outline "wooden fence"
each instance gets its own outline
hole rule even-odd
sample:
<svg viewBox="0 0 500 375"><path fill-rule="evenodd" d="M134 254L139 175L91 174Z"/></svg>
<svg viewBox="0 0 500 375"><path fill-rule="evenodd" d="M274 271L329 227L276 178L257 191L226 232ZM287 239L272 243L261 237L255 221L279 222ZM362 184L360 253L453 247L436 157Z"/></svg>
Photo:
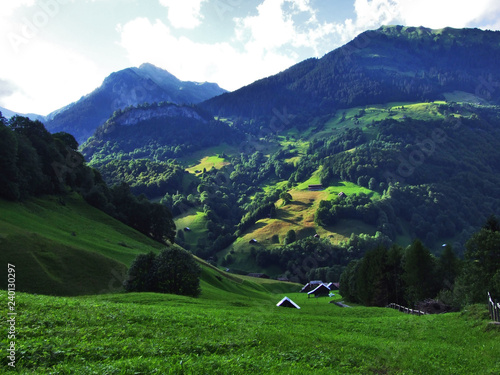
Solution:
<svg viewBox="0 0 500 375"><path fill-rule="evenodd" d="M395 309L401 312L403 312L407 314L416 315L426 315L426 313L422 311L408 308L394 303L392 303L388 305L385 307Z"/></svg>
<svg viewBox="0 0 500 375"><path fill-rule="evenodd" d="M489 292L488 293L488 306L490 315L492 320L496 322L500 322L500 303L496 302L493 301Z"/></svg>

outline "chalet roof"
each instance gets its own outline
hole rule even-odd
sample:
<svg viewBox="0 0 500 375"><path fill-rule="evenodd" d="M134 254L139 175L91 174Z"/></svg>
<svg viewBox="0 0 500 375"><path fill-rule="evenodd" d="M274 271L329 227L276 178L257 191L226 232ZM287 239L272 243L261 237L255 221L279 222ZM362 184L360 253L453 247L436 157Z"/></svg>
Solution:
<svg viewBox="0 0 500 375"><path fill-rule="evenodd" d="M281 301L276 304L276 306L281 307L288 307L300 309L300 307L290 299L289 298L285 296Z"/></svg>
<svg viewBox="0 0 500 375"><path fill-rule="evenodd" d="M313 290L309 292L308 291L308 295L312 294L317 295L315 294L323 293L327 294L331 291L330 290L325 284L321 284Z"/></svg>

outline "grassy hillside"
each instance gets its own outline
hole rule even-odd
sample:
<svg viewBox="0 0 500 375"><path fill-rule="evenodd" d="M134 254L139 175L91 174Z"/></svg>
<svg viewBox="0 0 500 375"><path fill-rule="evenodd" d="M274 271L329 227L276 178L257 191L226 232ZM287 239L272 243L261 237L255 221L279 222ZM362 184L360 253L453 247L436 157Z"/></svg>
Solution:
<svg viewBox="0 0 500 375"><path fill-rule="evenodd" d="M500 331L485 320L486 307L475 306L465 313L423 316L410 316L386 308L341 308L328 302L329 298L310 299L298 293L286 294L299 305L301 309L279 308L274 305L284 296L263 291L243 294L243 288L232 292L219 289L217 293L205 294L196 299L180 296L152 294L121 294L81 297L51 297L18 293L17 328L23 332L16 340L16 370L25 374L200 374L384 374L491 374L499 372ZM6 329L6 320L1 320L2 329ZM1 365L8 366L5 355Z"/></svg>
<svg viewBox="0 0 500 375"><path fill-rule="evenodd" d="M16 265L17 291L54 295L76 295L114 292L119 291L128 267L138 254L153 251L158 252L163 246L88 205L77 194L64 197L47 197L20 203L0 201L0 209L2 213L0 220L0 261L4 264L10 263ZM205 295L220 294L221 290L238 294L255 292L284 291L282 283L267 281L262 287L262 281L251 278L239 278L221 271L198 258L203 270L201 286ZM285 290L296 290L299 286L285 283ZM2 283L2 288L6 289L6 285Z"/></svg>
<svg viewBox="0 0 500 375"><path fill-rule="evenodd" d="M3 264L11 263L17 266L17 290L47 294L64 295L73 295L114 291L119 288L128 267L137 254L152 251L157 251L163 246L87 204L77 194L61 197L48 197L17 203L0 200L0 260Z"/></svg>
<svg viewBox="0 0 500 375"><path fill-rule="evenodd" d="M346 219L341 221L334 226L324 227L315 223L314 216L321 200L333 200L341 191L348 195L363 193L374 199L380 199L380 194L350 182L340 181L334 186L330 186L320 191L310 191L306 188L311 184L320 184L317 170L311 178L289 191L292 197L292 201L284 206L281 199L276 202L276 217L261 219L230 246L218 254L220 261L230 253L234 261L230 267L235 269L253 272L259 269L274 276L280 275L283 271L274 267L260 269L255 262L254 258L250 256L253 248L263 248L270 249L283 244L288 231L295 230L298 239L300 239L318 234L322 238L328 238L335 244L348 240L352 233L359 235L363 233L374 235L376 231L375 226L369 225L357 220ZM254 238L258 243L250 243Z"/></svg>

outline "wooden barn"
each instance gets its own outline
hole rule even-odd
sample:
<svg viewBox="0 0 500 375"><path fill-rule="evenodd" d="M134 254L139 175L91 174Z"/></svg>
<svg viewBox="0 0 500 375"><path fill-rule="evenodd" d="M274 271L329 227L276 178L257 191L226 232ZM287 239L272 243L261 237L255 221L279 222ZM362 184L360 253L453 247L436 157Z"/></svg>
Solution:
<svg viewBox="0 0 500 375"><path fill-rule="evenodd" d="M281 307L286 307L300 309L300 307L290 299L289 298L285 296L281 301L276 304L276 306Z"/></svg>
<svg viewBox="0 0 500 375"><path fill-rule="evenodd" d="M314 280L316 281L311 281L306 284L301 290L300 292L303 293L307 293L316 288L323 283L321 280Z"/></svg>
<svg viewBox="0 0 500 375"><path fill-rule="evenodd" d="M330 290L325 284L321 284L316 288L308 293L308 298L312 295L314 295L314 297L325 297L329 296Z"/></svg>

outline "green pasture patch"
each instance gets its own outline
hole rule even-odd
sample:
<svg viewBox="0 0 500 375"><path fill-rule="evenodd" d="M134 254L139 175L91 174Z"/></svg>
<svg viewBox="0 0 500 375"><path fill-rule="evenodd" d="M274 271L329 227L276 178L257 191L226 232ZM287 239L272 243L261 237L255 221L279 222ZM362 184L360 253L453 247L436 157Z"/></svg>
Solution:
<svg viewBox="0 0 500 375"><path fill-rule="evenodd" d="M218 156L207 156L202 158L198 164L194 166L190 167L186 169L189 173L196 174L203 172L203 170L209 171L213 168L217 169L221 169L222 167L231 164L225 159Z"/></svg>
<svg viewBox="0 0 500 375"><path fill-rule="evenodd" d="M180 216L177 216L174 220L177 230L182 230L184 233L184 238L186 243L192 246L196 246L200 238L205 238L208 232L206 225L207 220L205 212L198 211L192 209ZM191 230L184 230L188 228Z"/></svg>
<svg viewBox="0 0 500 375"><path fill-rule="evenodd" d="M220 299L222 292L211 299L150 294L125 294L70 298L38 296L20 293L16 324L22 332L16 340L16 371L25 374L154 374L249 374L489 374L499 373L498 353L500 348L499 332L485 329L489 321L458 313L428 316L410 316L391 309L358 307L343 308L328 302L341 300L341 296L316 298L294 292L274 293L263 290L247 293L243 288L240 294L227 292L225 299ZM286 295L302 309L277 307L276 303ZM7 367L7 357L3 358L2 365ZM0 323L6 330L6 320Z"/></svg>

